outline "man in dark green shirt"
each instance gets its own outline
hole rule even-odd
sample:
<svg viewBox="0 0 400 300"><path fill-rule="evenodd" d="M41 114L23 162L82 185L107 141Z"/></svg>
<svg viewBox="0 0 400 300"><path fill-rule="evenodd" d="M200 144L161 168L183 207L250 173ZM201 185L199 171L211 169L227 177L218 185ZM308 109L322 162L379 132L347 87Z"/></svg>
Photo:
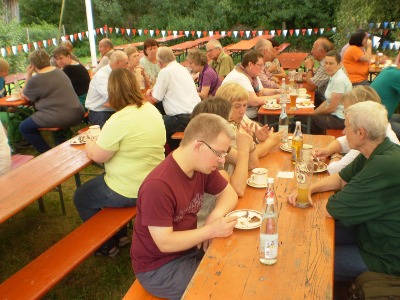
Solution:
<svg viewBox="0 0 400 300"><path fill-rule="evenodd" d="M334 190L339 191L328 199L327 212L336 220L335 243L335 280L344 281L353 279L366 270L400 276L400 147L386 138L387 112L384 106L375 102L367 101L350 106L345 112L345 132L351 148L358 150L362 153L349 165L339 173L332 175L321 180L311 186L309 195L310 201L312 193ZM293 203L294 197L289 197L289 202Z"/></svg>

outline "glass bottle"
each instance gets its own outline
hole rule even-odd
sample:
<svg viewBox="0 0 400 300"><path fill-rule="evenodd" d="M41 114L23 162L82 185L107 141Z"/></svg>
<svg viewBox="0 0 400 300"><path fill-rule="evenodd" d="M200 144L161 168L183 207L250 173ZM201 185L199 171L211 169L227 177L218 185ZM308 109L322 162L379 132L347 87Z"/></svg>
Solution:
<svg viewBox="0 0 400 300"><path fill-rule="evenodd" d="M19 93L18 94L20 93L20 88L17 77L18 76L14 75L14 89L15 93Z"/></svg>
<svg viewBox="0 0 400 300"><path fill-rule="evenodd" d="M292 162L294 165L299 157L300 159L301 151L302 147L303 149L303 138L301 130L301 123L300 121L296 121L296 127L293 135L292 144Z"/></svg>
<svg viewBox="0 0 400 300"><path fill-rule="evenodd" d="M266 205L268 198L270 198L274 199L275 204L276 202L276 196L274 186L274 178L270 177L268 177L267 180L267 185L266 192L265 192L263 204L262 211L265 211L267 205Z"/></svg>
<svg viewBox="0 0 400 300"><path fill-rule="evenodd" d="M277 260L278 248L278 230L277 217L273 198L267 198L266 208L263 214L260 230L260 243L259 248L260 258L260 262L267 265L271 265L275 264Z"/></svg>
<svg viewBox="0 0 400 300"><path fill-rule="evenodd" d="M280 116L279 115L278 127L278 131L282 131L284 132L282 136L282 142L287 142L288 137L289 121L288 114L287 116L286 109L286 103L285 101L281 101L282 110Z"/></svg>

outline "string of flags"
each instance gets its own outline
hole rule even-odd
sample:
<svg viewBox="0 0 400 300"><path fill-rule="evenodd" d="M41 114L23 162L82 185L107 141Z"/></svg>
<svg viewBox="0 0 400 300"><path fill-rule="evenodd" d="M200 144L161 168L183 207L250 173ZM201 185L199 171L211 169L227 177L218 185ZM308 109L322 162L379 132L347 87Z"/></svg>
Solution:
<svg viewBox="0 0 400 300"><path fill-rule="evenodd" d="M236 38L249 38L266 34L266 35L281 36L285 37L292 36L301 36L321 35L326 31L336 33L336 27L322 28L283 29L271 30L240 30L218 31L183 30L166 30L138 29L111 27L106 26L94 29L94 36L100 35L117 34L132 36L148 36L153 37L160 36L164 37L172 35L179 35L188 37L200 38L208 35L211 36L220 34ZM372 36L372 43L374 48L378 48L381 44L382 49L395 50L400 49L400 41L391 42L386 40L381 41L381 36L386 36L390 30L396 29L400 28L400 22L382 22L378 23L369 23L370 30L375 29L379 29L380 36ZM56 38L51 38L22 44L10 46L5 46L0 48L0 54L4 57L12 55L18 55L18 53L25 53L29 52L33 49L44 48L51 46L57 46L58 43ZM62 41L69 40L72 42L85 39L89 35L88 31L84 31L60 37Z"/></svg>

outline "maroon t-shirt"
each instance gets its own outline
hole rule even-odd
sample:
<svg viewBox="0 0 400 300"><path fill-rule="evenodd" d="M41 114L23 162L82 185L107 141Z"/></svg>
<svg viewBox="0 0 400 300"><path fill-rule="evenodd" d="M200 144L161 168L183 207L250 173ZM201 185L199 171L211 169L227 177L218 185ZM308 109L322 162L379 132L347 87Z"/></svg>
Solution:
<svg viewBox="0 0 400 300"><path fill-rule="evenodd" d="M201 207L203 202L204 193L218 194L224 190L227 185L227 181L221 176L217 170L209 174L205 174L198 172L194 172L193 177L189 178L182 170L176 162L171 154L147 176L139 189L137 203L137 214L135 220L131 251L132 266L136 274L154 270L191 250L169 253L162 253L155 244L148 229L148 226L168 227L172 226L174 231L178 231L191 230L197 227L197 214Z"/></svg>

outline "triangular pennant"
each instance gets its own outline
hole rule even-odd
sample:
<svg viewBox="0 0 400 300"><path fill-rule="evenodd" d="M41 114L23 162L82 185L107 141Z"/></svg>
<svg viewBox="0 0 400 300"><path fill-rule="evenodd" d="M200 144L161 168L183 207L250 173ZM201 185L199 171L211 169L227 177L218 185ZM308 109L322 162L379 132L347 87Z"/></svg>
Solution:
<svg viewBox="0 0 400 300"><path fill-rule="evenodd" d="M300 32L300 29L295 29L295 32L296 36L299 36Z"/></svg>
<svg viewBox="0 0 400 300"><path fill-rule="evenodd" d="M183 30L180 30L179 33L179 35L183 35Z"/></svg>
<svg viewBox="0 0 400 300"><path fill-rule="evenodd" d="M50 39L47 40L49 46L53 45L52 44L52 40Z"/></svg>
<svg viewBox="0 0 400 300"><path fill-rule="evenodd" d="M213 31L209 31L208 34L211 38L214 34L214 32Z"/></svg>
<svg viewBox="0 0 400 300"><path fill-rule="evenodd" d="M131 29L127 28L129 29L126 29L127 34L129 37L131 33Z"/></svg>
<svg viewBox="0 0 400 300"><path fill-rule="evenodd" d="M312 29L307 29L307 32L309 36L312 34Z"/></svg>
<svg viewBox="0 0 400 300"><path fill-rule="evenodd" d="M305 35L306 31L306 29L301 29L302 35Z"/></svg>
<svg viewBox="0 0 400 300"><path fill-rule="evenodd" d="M382 43L382 48L385 49L389 47L390 43L390 41L386 40Z"/></svg>
<svg viewBox="0 0 400 300"><path fill-rule="evenodd" d="M394 42L391 42L390 45L390 50L393 50L394 48L394 44L395 46Z"/></svg>
<svg viewBox="0 0 400 300"><path fill-rule="evenodd" d="M74 40L76 40L78 35L79 34L75 33L72 35L74 36Z"/></svg>
<svg viewBox="0 0 400 300"><path fill-rule="evenodd" d="M393 29L394 29L395 25L395 22L391 21L393 22L390 22L390 28Z"/></svg>
<svg viewBox="0 0 400 300"><path fill-rule="evenodd" d="M235 38L237 37L238 33L238 31L233 31L233 34Z"/></svg>
<svg viewBox="0 0 400 300"><path fill-rule="evenodd" d="M275 36L275 30L271 30L270 32L272 36Z"/></svg>
<svg viewBox="0 0 400 300"><path fill-rule="evenodd" d="M193 38L195 35L195 31L194 30L190 31L190 32Z"/></svg>
<svg viewBox="0 0 400 300"><path fill-rule="evenodd" d="M116 33L118 34L119 32L119 28L115 28Z"/></svg>
<svg viewBox="0 0 400 300"><path fill-rule="evenodd" d="M314 28L314 33L317 34L318 34L318 28Z"/></svg>
<svg viewBox="0 0 400 300"><path fill-rule="evenodd" d="M252 32L252 36L255 37L256 37L257 31L256 30L252 30L254 31L250 31Z"/></svg>
<svg viewBox="0 0 400 300"><path fill-rule="evenodd" d="M71 35L69 35L69 38L71 42L74 42L74 37L71 33Z"/></svg>
<svg viewBox="0 0 400 300"><path fill-rule="evenodd" d="M250 37L250 33L252 32L249 31L245 31L246 37L249 38Z"/></svg>
<svg viewBox="0 0 400 300"><path fill-rule="evenodd" d="M369 24L369 29L372 29L373 28L375 24L372 22L370 23Z"/></svg>
<svg viewBox="0 0 400 300"><path fill-rule="evenodd" d="M243 37L244 33L244 31L239 31L240 37Z"/></svg>
<svg viewBox="0 0 400 300"><path fill-rule="evenodd" d="M18 52L17 49L17 46L12 46L12 51L15 56Z"/></svg>
<svg viewBox="0 0 400 300"><path fill-rule="evenodd" d="M78 36L78 37L81 42L82 38L82 33L80 32L79 31Z"/></svg>
<svg viewBox="0 0 400 300"><path fill-rule="evenodd" d="M87 38L89 36L89 32L87 30L85 34L85 32L82 32L82 34L83 38L86 33ZM96 35L96 31L93 31L93 34Z"/></svg>
<svg viewBox="0 0 400 300"><path fill-rule="evenodd" d="M57 42L56 38L54 38L52 39L53 45L57 46Z"/></svg>
<svg viewBox="0 0 400 300"><path fill-rule="evenodd" d="M202 31L203 37L207 36L207 31L203 31L203 33ZM200 37L200 36L199 35L199 37Z"/></svg>
<svg viewBox="0 0 400 300"><path fill-rule="evenodd" d="M5 48L1 48L0 51L1 49L1 55L4 57L6 57L6 49Z"/></svg>
<svg viewBox="0 0 400 300"><path fill-rule="evenodd" d="M226 31L221 31L221 36L225 36L226 35Z"/></svg>
<svg viewBox="0 0 400 300"><path fill-rule="evenodd" d="M148 34L148 30L146 29L143 31L146 36Z"/></svg>
<svg viewBox="0 0 400 300"><path fill-rule="evenodd" d="M121 32L123 36L125 33L125 28L121 28Z"/></svg>
<svg viewBox="0 0 400 300"><path fill-rule="evenodd" d="M380 28L381 24L380 22L378 23L376 23L376 28Z"/></svg>
<svg viewBox="0 0 400 300"><path fill-rule="evenodd" d="M8 57L10 54L11 56L11 49L8 45L8 47L6 47Z"/></svg>
<svg viewBox="0 0 400 300"><path fill-rule="evenodd" d="M336 27L332 27L332 30L335 34L336 32Z"/></svg>
<svg viewBox="0 0 400 300"><path fill-rule="evenodd" d="M278 36L280 36L282 31L283 30L277 30Z"/></svg>
<svg viewBox="0 0 400 300"><path fill-rule="evenodd" d="M164 30L161 31L162 37L165 37L166 31Z"/></svg>
<svg viewBox="0 0 400 300"><path fill-rule="evenodd" d="M168 30L167 33L169 37L171 34L171 30Z"/></svg>
<svg viewBox="0 0 400 300"><path fill-rule="evenodd" d="M197 37L200 38L201 36L201 31L196 31Z"/></svg>
<svg viewBox="0 0 400 300"><path fill-rule="evenodd" d="M389 30L390 29L384 29L383 31L383 35L386 36L388 34Z"/></svg>
<svg viewBox="0 0 400 300"><path fill-rule="evenodd" d="M228 37L231 37L232 33L232 31L228 31L227 33Z"/></svg>
<svg viewBox="0 0 400 300"><path fill-rule="evenodd" d="M43 44L46 49L47 47L47 40L43 40Z"/></svg>
<svg viewBox="0 0 400 300"><path fill-rule="evenodd" d="M67 40L65 36L61 36L61 41L66 41Z"/></svg>
<svg viewBox="0 0 400 300"><path fill-rule="evenodd" d="M154 30L150 30L149 33L150 31L150 36L153 37L154 35Z"/></svg>
<svg viewBox="0 0 400 300"><path fill-rule="evenodd" d="M22 45L18 45L17 48L18 48L18 52L22 52Z"/></svg>
<svg viewBox="0 0 400 300"><path fill-rule="evenodd" d="M32 43L28 43L28 51L31 51L32 47Z"/></svg>
<svg viewBox="0 0 400 300"><path fill-rule="evenodd" d="M282 32L284 37L286 37L287 33L288 30L283 30L283 32Z"/></svg>
<svg viewBox="0 0 400 300"><path fill-rule="evenodd" d="M262 36L263 35L263 31L258 31L258 36Z"/></svg>
<svg viewBox="0 0 400 300"><path fill-rule="evenodd" d="M112 33L113 29L112 27L107 28L109 29L110 35Z"/></svg>
<svg viewBox="0 0 400 300"><path fill-rule="evenodd" d="M383 22L383 28L387 28L389 23L390 22Z"/></svg>
<svg viewBox="0 0 400 300"><path fill-rule="evenodd" d="M173 35L176 36L178 32L175 30L174 32L173 30Z"/></svg>
<svg viewBox="0 0 400 300"><path fill-rule="evenodd" d="M42 41L38 41L38 43L37 41L38 47L42 48L43 42Z"/></svg>
<svg viewBox="0 0 400 300"><path fill-rule="evenodd" d="M322 35L324 31L324 28L320 28L320 34Z"/></svg>
<svg viewBox="0 0 400 300"><path fill-rule="evenodd" d="M137 32L137 29L132 29L132 34L135 36Z"/></svg>
<svg viewBox="0 0 400 300"><path fill-rule="evenodd" d="M293 36L294 30L292 29L290 29L289 32L291 36Z"/></svg>
<svg viewBox="0 0 400 300"><path fill-rule="evenodd" d="M100 28L100 32L103 36L104 35L104 31L103 28Z"/></svg>
<svg viewBox="0 0 400 300"><path fill-rule="evenodd" d="M400 49L400 41L396 41L394 42L395 46L395 50L396 50Z"/></svg>
<svg viewBox="0 0 400 300"><path fill-rule="evenodd" d="M26 44L21 45L23 46L23 48L24 52L28 52L28 45Z"/></svg>
<svg viewBox="0 0 400 300"><path fill-rule="evenodd" d="M219 31L215 31L214 34L216 35L220 35L220 32Z"/></svg>
<svg viewBox="0 0 400 300"><path fill-rule="evenodd" d="M140 37L141 36L142 36L143 29L142 31L142 29L138 29L137 31Z"/></svg>
<svg viewBox="0 0 400 300"><path fill-rule="evenodd" d="M187 30L184 32L186 37L188 37L190 32Z"/></svg>
<svg viewBox="0 0 400 300"><path fill-rule="evenodd" d="M37 50L38 46L38 43L37 42L33 42L34 49Z"/></svg>
<svg viewBox="0 0 400 300"><path fill-rule="evenodd" d="M372 46L376 48L378 48L379 44L379 42L381 39L381 38L377 36L373 36L372 39Z"/></svg>
<svg viewBox="0 0 400 300"><path fill-rule="evenodd" d="M264 33L265 31L265 35L269 35L269 30L265 30Z"/></svg>
<svg viewBox="0 0 400 300"><path fill-rule="evenodd" d="M156 37L157 36L159 36L160 32L161 31L157 29L158 30L155 30Z"/></svg>

